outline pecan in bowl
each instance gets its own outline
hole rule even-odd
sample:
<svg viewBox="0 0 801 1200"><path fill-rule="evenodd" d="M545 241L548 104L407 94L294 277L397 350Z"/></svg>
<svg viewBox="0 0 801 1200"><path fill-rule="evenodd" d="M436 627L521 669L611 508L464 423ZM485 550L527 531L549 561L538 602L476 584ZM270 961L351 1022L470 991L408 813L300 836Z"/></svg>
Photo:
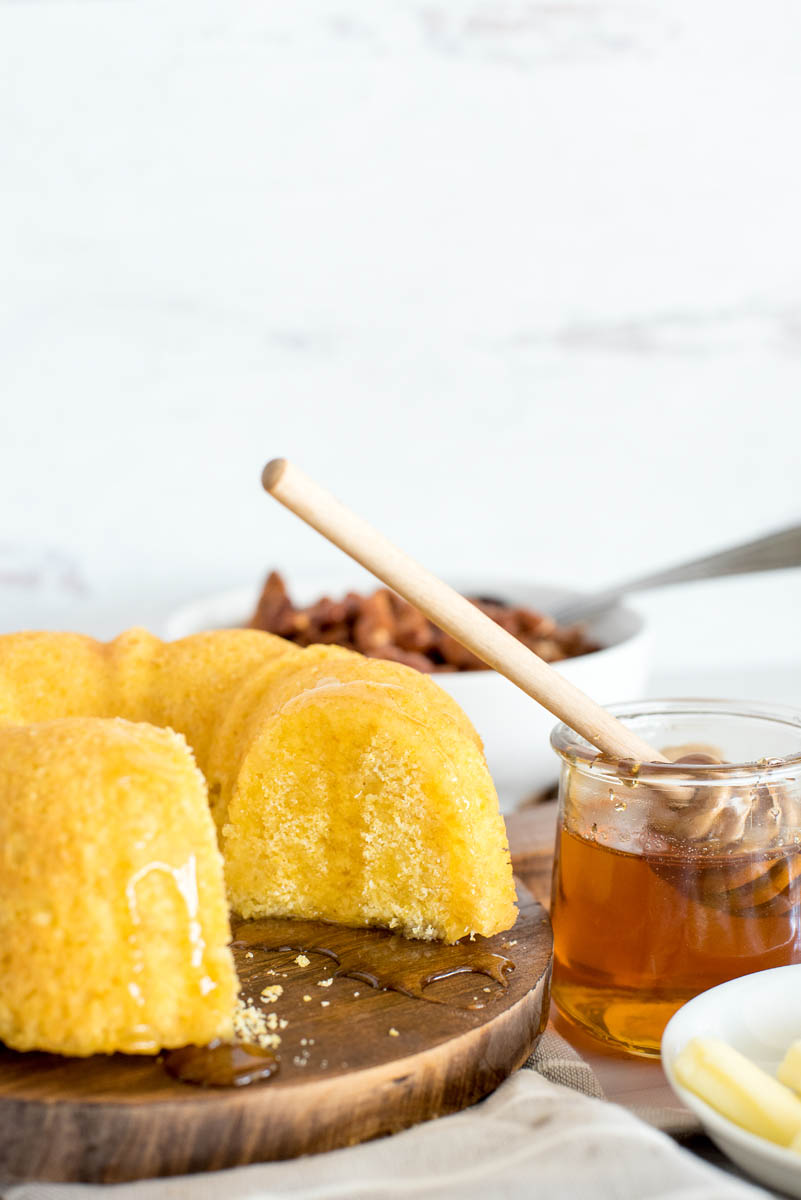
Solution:
<svg viewBox="0 0 801 1200"><path fill-rule="evenodd" d="M337 601L326 596L303 608L294 605L281 574L272 570L267 578L248 627L279 635L301 646L323 643L339 645L366 655L403 663L426 673L462 672L488 669L484 663L405 600L383 586L366 595L350 592ZM495 597L468 597L479 608L544 660L553 663L595 651L600 647L588 638L582 626L560 627L551 617L526 607L507 604Z"/></svg>

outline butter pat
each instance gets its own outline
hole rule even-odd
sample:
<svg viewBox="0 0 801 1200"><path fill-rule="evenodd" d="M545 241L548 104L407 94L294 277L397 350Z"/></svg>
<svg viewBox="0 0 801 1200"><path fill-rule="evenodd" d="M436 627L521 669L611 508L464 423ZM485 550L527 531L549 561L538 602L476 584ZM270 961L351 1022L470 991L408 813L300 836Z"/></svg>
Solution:
<svg viewBox="0 0 801 1200"><path fill-rule="evenodd" d="M679 1082L727 1118L752 1133L784 1146L790 1146L801 1133L801 1101L792 1091L726 1043L716 1038L696 1038L689 1042L674 1063L674 1071Z"/></svg>
<svg viewBox="0 0 801 1200"><path fill-rule="evenodd" d="M784 1084L797 1092L801 1092L801 1040L797 1040L790 1045L777 1071L778 1079Z"/></svg>

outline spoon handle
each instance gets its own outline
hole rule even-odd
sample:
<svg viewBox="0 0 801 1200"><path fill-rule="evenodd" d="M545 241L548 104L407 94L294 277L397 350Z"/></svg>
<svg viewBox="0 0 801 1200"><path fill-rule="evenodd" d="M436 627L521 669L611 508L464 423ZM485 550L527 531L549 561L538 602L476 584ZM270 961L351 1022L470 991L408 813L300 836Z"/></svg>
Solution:
<svg viewBox="0 0 801 1200"><path fill-rule="evenodd" d="M664 757L461 595L411 558L362 518L352 512L286 459L275 459L265 466L262 481L266 491L398 593L490 666L502 674L608 756L644 762L667 762Z"/></svg>
<svg viewBox="0 0 801 1200"><path fill-rule="evenodd" d="M656 572L625 581L611 588L576 599L559 607L550 614L562 624L568 624L597 614L627 594L667 585L698 580L801 566L801 525L795 525L748 542Z"/></svg>

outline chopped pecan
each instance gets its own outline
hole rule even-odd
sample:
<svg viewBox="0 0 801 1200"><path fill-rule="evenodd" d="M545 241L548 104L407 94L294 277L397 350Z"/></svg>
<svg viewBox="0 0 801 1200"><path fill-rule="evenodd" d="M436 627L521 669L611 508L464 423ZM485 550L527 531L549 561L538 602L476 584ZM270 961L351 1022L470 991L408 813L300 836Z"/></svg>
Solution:
<svg viewBox="0 0 801 1200"><path fill-rule="evenodd" d="M353 639L356 646L362 653L369 654L381 648L392 645L395 626L395 620L388 592L384 589L380 589L363 599L361 611L353 625Z"/></svg>
<svg viewBox="0 0 801 1200"><path fill-rule="evenodd" d="M401 597L383 587L366 596L350 591L341 601L325 597L304 608L294 607L280 574L271 571L249 626L278 634L304 647L315 643L334 644L407 665L427 673L486 669L485 664ZM506 605L494 597L480 597L471 601L497 623L547 661L554 662L598 649L588 640L580 625L562 629L548 616L520 606Z"/></svg>

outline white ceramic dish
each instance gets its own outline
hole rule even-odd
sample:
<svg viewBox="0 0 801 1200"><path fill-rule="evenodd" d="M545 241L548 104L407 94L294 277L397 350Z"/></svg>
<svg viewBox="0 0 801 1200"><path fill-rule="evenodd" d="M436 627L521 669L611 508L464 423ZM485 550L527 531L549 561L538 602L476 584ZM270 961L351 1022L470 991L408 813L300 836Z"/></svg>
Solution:
<svg viewBox="0 0 801 1200"><path fill-rule="evenodd" d="M740 1167L762 1183L801 1198L801 1155L752 1134L731 1122L677 1082L672 1067L679 1053L694 1036L714 1036L724 1040L773 1075L790 1043L801 1036L801 968L800 964L757 972L728 982L706 991L685 1004L670 1020L664 1032L661 1046L662 1064L671 1086L683 1103L697 1115L710 1138Z"/></svg>
<svg viewBox="0 0 801 1200"><path fill-rule="evenodd" d="M558 776L558 762L549 745L549 734L555 718L503 677L492 671L435 674L432 678L455 698L479 731L504 812L513 810L525 799L547 788ZM589 635L603 646L602 650L558 663L555 669L603 705L644 698L650 670L650 638L641 615L623 605L617 605L601 617L588 623ZM170 616L164 632L169 640L212 628L244 625L255 608L259 587L246 587L213 595L179 609ZM464 594L497 596L507 601L543 610L575 596L575 592L550 586L487 577L455 580L453 585ZM347 572L292 573L287 582L295 602L309 604L323 595L340 596L348 590L372 590L377 584L373 577L354 566Z"/></svg>

